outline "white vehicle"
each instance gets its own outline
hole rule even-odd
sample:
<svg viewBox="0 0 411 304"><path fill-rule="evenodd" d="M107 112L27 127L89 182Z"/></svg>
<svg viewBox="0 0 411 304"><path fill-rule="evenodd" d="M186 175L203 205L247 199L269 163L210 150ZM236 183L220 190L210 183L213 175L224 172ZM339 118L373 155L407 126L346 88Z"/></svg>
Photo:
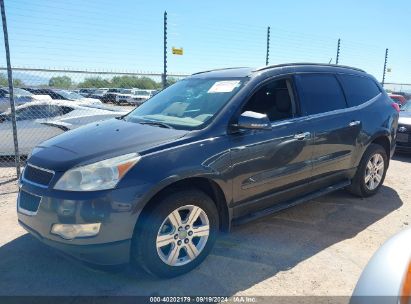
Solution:
<svg viewBox="0 0 411 304"><path fill-rule="evenodd" d="M136 105L140 105L153 96L156 90L133 89L125 89L126 93L118 94L116 97L116 102L119 103L126 103Z"/></svg>
<svg viewBox="0 0 411 304"><path fill-rule="evenodd" d="M64 132L81 126L89 123L125 115L128 111L120 111L103 106L85 105L68 101L36 101L25 104L16 108L16 119L19 149L20 154L27 155L38 144L48 139ZM14 155L14 146L10 111L0 114L0 156Z"/></svg>
<svg viewBox="0 0 411 304"><path fill-rule="evenodd" d="M95 104L100 105L103 103L99 100L94 98L87 98L73 91L59 89L39 88L29 88L30 92L31 92L36 95L41 94L42 96L46 95L50 97L51 99L55 100L59 100L74 101L83 104Z"/></svg>
<svg viewBox="0 0 411 304"><path fill-rule="evenodd" d="M15 106L23 105L23 104L37 100L51 100L51 97L47 95L35 95L25 90L17 88L13 88L14 96L14 100ZM10 108L9 92L9 88L0 88L0 114Z"/></svg>
<svg viewBox="0 0 411 304"><path fill-rule="evenodd" d="M124 103L128 103L128 101L132 99L133 95L133 89L121 89L119 93L116 93L115 98L115 103L118 104Z"/></svg>

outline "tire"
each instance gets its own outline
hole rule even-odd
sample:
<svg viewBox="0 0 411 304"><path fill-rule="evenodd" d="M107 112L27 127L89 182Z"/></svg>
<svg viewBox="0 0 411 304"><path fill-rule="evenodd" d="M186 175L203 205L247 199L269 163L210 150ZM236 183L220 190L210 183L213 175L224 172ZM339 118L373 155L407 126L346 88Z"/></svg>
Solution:
<svg viewBox="0 0 411 304"><path fill-rule="evenodd" d="M388 158L385 149L381 146L377 144L370 144L364 153L361 160L351 184L347 189L353 194L362 197L368 197L373 195L378 192L384 181L388 167ZM379 160L378 164L373 167L370 162L374 164L375 160ZM382 163L383 169L376 169L381 167L381 159ZM366 182L366 176L369 179ZM372 180L374 183L372 186Z"/></svg>
<svg viewBox="0 0 411 304"><path fill-rule="evenodd" d="M192 270L202 263L213 247L219 231L219 218L216 206L213 200L200 190L191 190L172 193L155 201L153 206L149 211L142 214L136 228L132 239L131 262L136 268L140 267L153 276L164 278L179 276ZM189 220L193 213L194 222Z"/></svg>

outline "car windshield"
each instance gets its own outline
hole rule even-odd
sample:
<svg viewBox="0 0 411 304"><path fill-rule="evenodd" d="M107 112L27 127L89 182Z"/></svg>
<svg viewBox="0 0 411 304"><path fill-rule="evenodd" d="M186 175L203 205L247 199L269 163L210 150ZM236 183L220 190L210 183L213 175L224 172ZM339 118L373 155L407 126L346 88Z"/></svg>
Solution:
<svg viewBox="0 0 411 304"><path fill-rule="evenodd" d="M126 121L160 123L179 129L193 129L198 128L210 120L227 102L231 98L236 94L245 82L245 78L229 79L210 79L189 78L178 82L159 93L137 108L124 118Z"/></svg>
<svg viewBox="0 0 411 304"><path fill-rule="evenodd" d="M150 93L151 92L142 90L138 90L134 92L135 95L150 96Z"/></svg>
<svg viewBox="0 0 411 304"><path fill-rule="evenodd" d="M96 90L92 93L95 94L103 94L107 92L107 90L103 90L100 89Z"/></svg>
<svg viewBox="0 0 411 304"><path fill-rule="evenodd" d="M122 88L121 93L126 94L132 94L132 90L130 89L123 89Z"/></svg>
<svg viewBox="0 0 411 304"><path fill-rule="evenodd" d="M55 92L59 94L69 100L76 100L84 98L82 95L77 94L77 93L65 90L59 90Z"/></svg>
<svg viewBox="0 0 411 304"><path fill-rule="evenodd" d="M401 111L407 112L411 112L411 101L409 101L401 107Z"/></svg>

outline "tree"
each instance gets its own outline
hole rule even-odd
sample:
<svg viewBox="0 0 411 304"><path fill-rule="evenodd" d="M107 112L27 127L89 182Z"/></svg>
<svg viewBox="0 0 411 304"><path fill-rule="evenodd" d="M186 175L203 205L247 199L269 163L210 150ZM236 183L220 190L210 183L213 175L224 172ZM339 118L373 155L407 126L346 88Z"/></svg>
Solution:
<svg viewBox="0 0 411 304"><path fill-rule="evenodd" d="M25 85L23 81L19 79L15 78L14 80L13 78L13 86L16 87L21 87Z"/></svg>
<svg viewBox="0 0 411 304"><path fill-rule="evenodd" d="M0 86L3 87L8 87L8 79L4 74L0 74ZM17 87L22 86L24 86L24 82L21 80L17 78L16 78L14 79L13 80L13 86Z"/></svg>
<svg viewBox="0 0 411 304"><path fill-rule="evenodd" d="M179 80L173 77L167 77L167 85L169 86L177 82Z"/></svg>
<svg viewBox="0 0 411 304"><path fill-rule="evenodd" d="M83 88L99 88L110 87L111 85L109 80L101 78L102 77L88 77L90 78L85 78L84 81L78 84L78 87Z"/></svg>
<svg viewBox="0 0 411 304"><path fill-rule="evenodd" d="M0 74L0 86L8 86L8 82L7 78L4 74Z"/></svg>
<svg viewBox="0 0 411 304"><path fill-rule="evenodd" d="M54 76L56 77L51 77L49 81L49 85L50 87L63 88L68 88L72 86L72 81L70 77L66 76Z"/></svg>
<svg viewBox="0 0 411 304"><path fill-rule="evenodd" d="M114 76L111 81L111 85L114 87L125 88L130 88L151 89L156 89L160 87L162 86L149 77L123 76Z"/></svg>

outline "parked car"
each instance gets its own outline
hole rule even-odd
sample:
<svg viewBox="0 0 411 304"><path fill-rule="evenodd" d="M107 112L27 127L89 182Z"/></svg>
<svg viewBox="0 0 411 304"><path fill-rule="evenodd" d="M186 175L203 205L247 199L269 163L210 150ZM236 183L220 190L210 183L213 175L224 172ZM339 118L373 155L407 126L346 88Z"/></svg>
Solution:
<svg viewBox="0 0 411 304"><path fill-rule="evenodd" d="M124 103L136 105L140 105L150 98L151 97L152 97L155 90L133 89L122 89L120 93L116 95L116 99L115 103L119 104Z"/></svg>
<svg viewBox="0 0 411 304"><path fill-rule="evenodd" d="M396 150L399 151L407 152L411 152L411 102L407 102L406 104L401 107L397 136L397 145Z"/></svg>
<svg viewBox="0 0 411 304"><path fill-rule="evenodd" d="M382 245L372 257L363 271L358 281L353 293L350 304L373 304L378 303L391 304L407 304L411 303L411 248L409 245L411 242L411 229L406 229L392 237Z"/></svg>
<svg viewBox="0 0 411 304"><path fill-rule="evenodd" d="M363 197L374 195L381 188L394 149L398 120L398 113L391 100L376 79L359 69L325 64L283 64L256 69L246 68L223 69L194 74L168 87L120 119L113 119L64 133L40 144L33 151L22 174L18 199L18 219L22 226L45 243L82 260L103 265L112 265L130 262L139 265L154 276L171 277L188 272L200 264L210 252L220 231L229 231L230 227L295 205L341 188Z"/></svg>
<svg viewBox="0 0 411 304"><path fill-rule="evenodd" d="M132 97L126 102L133 105L139 106L149 99L150 98L155 95L157 91L155 90L145 90L137 89L133 91L133 94Z"/></svg>
<svg viewBox="0 0 411 304"><path fill-rule="evenodd" d="M95 88L81 88L83 89L79 89L77 93L83 96L84 97L90 97L90 95L94 93L97 89Z"/></svg>
<svg viewBox="0 0 411 304"><path fill-rule="evenodd" d="M103 99L105 95L108 91L110 89L106 88L98 88L100 89L96 89L93 93L88 96L90 98L99 99L97 100L103 101Z"/></svg>
<svg viewBox="0 0 411 304"><path fill-rule="evenodd" d="M400 106L403 106L407 101L405 97L401 95L393 94L389 93L391 94L388 94L389 97Z"/></svg>
<svg viewBox="0 0 411 304"><path fill-rule="evenodd" d="M116 101L116 96L120 93L122 89L120 88L111 88L109 89L108 89L106 93L105 93L101 99L102 102L107 103L115 103Z"/></svg>
<svg viewBox="0 0 411 304"><path fill-rule="evenodd" d="M57 100L65 100L74 101L86 104L101 104L101 101L97 99L91 98L87 98L77 93L67 90L56 89L40 88L25 88L28 90L32 93L36 95L38 94L50 96L52 99Z"/></svg>
<svg viewBox="0 0 411 304"><path fill-rule="evenodd" d="M46 95L37 96L25 90L17 88L13 89L14 96L14 100L15 106L22 105L28 102L31 102L37 100L47 100L52 99L48 96ZM10 108L9 89L7 88L0 88L0 113L5 111Z"/></svg>
<svg viewBox="0 0 411 304"><path fill-rule="evenodd" d="M114 103L119 104L124 103L128 103L127 101L132 99L133 95L133 89L120 89L120 91L119 93L115 95L115 99Z"/></svg>
<svg viewBox="0 0 411 304"><path fill-rule="evenodd" d="M69 101L35 101L16 107L16 119L19 148L20 154L26 155L38 144L54 136L89 123L124 115L128 112L121 111L121 112L106 108L76 104ZM14 146L11 121L11 113L8 111L0 115L0 151L0 155L14 155Z"/></svg>

